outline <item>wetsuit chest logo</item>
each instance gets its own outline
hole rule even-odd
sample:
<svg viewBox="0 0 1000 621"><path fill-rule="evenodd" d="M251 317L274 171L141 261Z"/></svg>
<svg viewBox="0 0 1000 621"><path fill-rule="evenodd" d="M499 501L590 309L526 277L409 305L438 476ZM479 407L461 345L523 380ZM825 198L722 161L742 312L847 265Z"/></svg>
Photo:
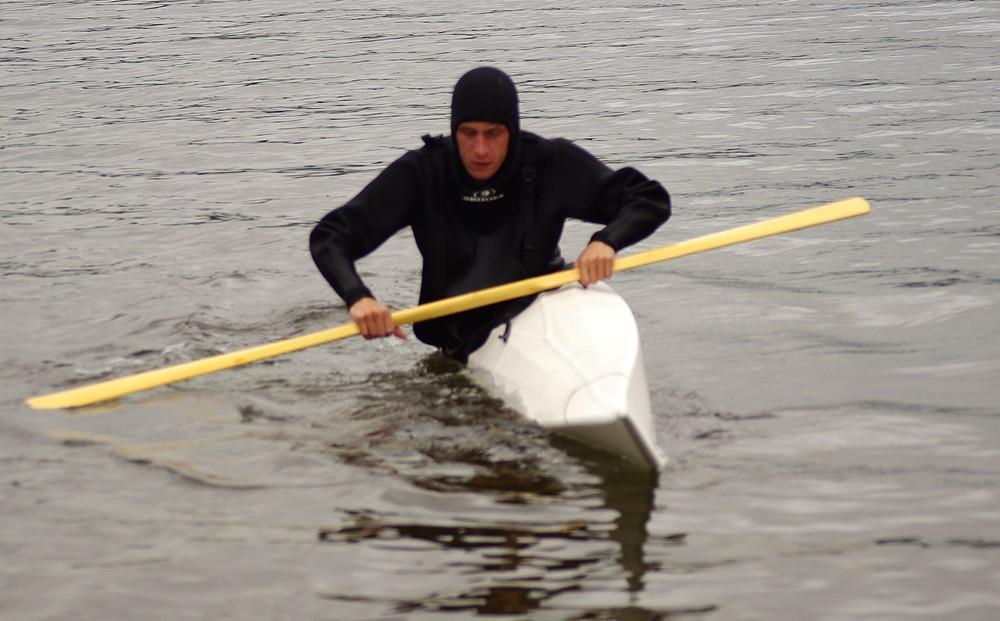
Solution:
<svg viewBox="0 0 1000 621"><path fill-rule="evenodd" d="M466 202L477 203L486 203L496 201L502 199L505 195L492 188L486 188L463 196L462 200Z"/></svg>

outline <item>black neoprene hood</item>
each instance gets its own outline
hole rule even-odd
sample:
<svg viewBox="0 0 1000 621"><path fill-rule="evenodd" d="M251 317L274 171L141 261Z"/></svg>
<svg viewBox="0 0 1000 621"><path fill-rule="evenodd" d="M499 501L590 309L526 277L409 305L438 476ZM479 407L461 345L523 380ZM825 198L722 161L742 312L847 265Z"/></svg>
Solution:
<svg viewBox="0 0 1000 621"><path fill-rule="evenodd" d="M520 130L518 97L516 88L510 77L502 71L493 67L479 67L464 74L456 84L452 95L451 114L451 131L453 135L460 123L467 121L481 121L501 123L507 127L510 133L511 144L516 144Z"/></svg>

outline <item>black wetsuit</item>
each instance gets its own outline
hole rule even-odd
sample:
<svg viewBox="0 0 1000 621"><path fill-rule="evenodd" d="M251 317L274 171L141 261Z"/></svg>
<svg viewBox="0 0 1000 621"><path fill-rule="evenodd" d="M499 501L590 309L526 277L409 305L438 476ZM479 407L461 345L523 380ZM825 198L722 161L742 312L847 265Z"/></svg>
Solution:
<svg viewBox="0 0 1000 621"><path fill-rule="evenodd" d="M591 238L607 243L617 251L649 235L670 216L670 197L663 187L631 167L614 171L582 149L563 139L549 140L521 131L511 151L506 173L486 183L473 183L462 169L450 137L424 137L425 146L402 155L350 201L326 215L312 231L309 245L318 269L349 307L364 296L373 296L358 275L353 264L406 226L411 228L423 260L420 304L564 268L558 244L566 218L606 225ZM484 341L490 330L522 310L530 300L517 300L414 325L416 337L461 361Z"/></svg>

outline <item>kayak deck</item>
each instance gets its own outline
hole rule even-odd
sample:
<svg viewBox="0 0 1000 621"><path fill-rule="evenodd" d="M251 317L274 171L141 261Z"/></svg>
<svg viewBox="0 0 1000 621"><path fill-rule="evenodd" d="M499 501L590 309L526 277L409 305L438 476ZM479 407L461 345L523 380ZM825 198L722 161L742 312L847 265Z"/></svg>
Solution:
<svg viewBox="0 0 1000 621"><path fill-rule="evenodd" d="M651 406L637 325L628 306L607 284L599 283L585 289L576 283L541 295L508 325L496 327L482 347L469 356L468 366L474 380L530 419L553 431L620 457L634 466L650 469L660 469L666 460L655 444Z"/></svg>

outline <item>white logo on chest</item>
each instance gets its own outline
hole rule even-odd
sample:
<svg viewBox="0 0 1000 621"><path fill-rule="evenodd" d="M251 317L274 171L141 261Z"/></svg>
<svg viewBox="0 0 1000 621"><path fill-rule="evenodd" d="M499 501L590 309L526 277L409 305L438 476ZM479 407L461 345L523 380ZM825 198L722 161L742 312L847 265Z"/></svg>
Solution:
<svg viewBox="0 0 1000 621"><path fill-rule="evenodd" d="M467 202L478 203L484 203L491 202L502 199L505 195L492 188L486 188L463 196L462 199Z"/></svg>

